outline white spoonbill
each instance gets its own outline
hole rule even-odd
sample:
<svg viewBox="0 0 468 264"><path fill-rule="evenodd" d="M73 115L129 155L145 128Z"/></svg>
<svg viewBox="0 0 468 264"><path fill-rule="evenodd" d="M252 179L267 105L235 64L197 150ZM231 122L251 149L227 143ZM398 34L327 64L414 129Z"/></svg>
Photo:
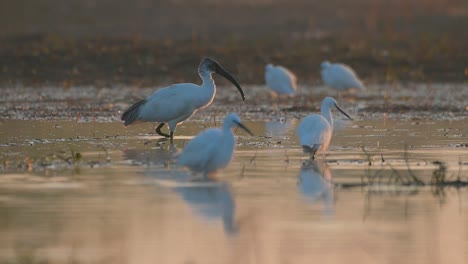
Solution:
<svg viewBox="0 0 468 264"><path fill-rule="evenodd" d="M218 73L227 79L235 85L239 91L244 101L245 99L244 94L238 82L214 60L210 58L204 58L199 65L198 69L198 73L202 80L202 86L190 83L186 83L174 84L158 90L148 97L136 103L127 109L123 114L121 118L124 122L124 126L139 122L160 122L156 129L156 134L173 139L174 132L177 126L190 117L198 110L211 104L216 94L216 88L214 80L212 78L212 73ZM163 133L161 129L166 122L169 126L170 134Z"/></svg>
<svg viewBox="0 0 468 264"><path fill-rule="evenodd" d="M284 67L280 66L275 66L271 64L267 64L265 68L265 78L267 86L278 96L279 95L286 94L290 95L294 94L297 89L297 77L289 70Z"/></svg>
<svg viewBox="0 0 468 264"><path fill-rule="evenodd" d="M329 61L325 61L321 63L321 74L323 82L328 86L339 91L340 92L355 89L363 90L365 87L352 68L346 65L338 63L330 63Z"/></svg>
<svg viewBox="0 0 468 264"><path fill-rule="evenodd" d="M301 121L297 128L296 133L300 141L300 143L305 153L309 153L312 160L315 160L315 153L319 150L324 151L328 148L333 132L333 120L331 112L331 107L335 107L348 118L352 120L353 119L340 108L334 98L330 97L326 97L323 101L321 107L321 114L313 114L306 117Z"/></svg>
<svg viewBox="0 0 468 264"><path fill-rule="evenodd" d="M225 118L221 129L211 128L204 131L191 140L184 148L177 158L177 164L185 166L196 173L202 173L204 179L207 179L210 174L227 166L232 158L235 146L235 139L231 128L237 126L243 129L251 135L253 135L248 128L247 128L241 123L238 114L230 113Z"/></svg>

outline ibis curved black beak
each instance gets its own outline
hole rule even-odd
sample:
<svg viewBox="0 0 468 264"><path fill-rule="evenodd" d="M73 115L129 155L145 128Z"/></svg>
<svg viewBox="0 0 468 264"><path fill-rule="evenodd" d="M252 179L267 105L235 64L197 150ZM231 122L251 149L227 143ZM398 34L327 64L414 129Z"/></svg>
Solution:
<svg viewBox="0 0 468 264"><path fill-rule="evenodd" d="M353 120L349 115L336 104L335 105L335 106L340 112L351 120Z"/></svg>
<svg viewBox="0 0 468 264"><path fill-rule="evenodd" d="M239 122L234 121L236 125L248 133L249 135L254 136L254 135L246 126Z"/></svg>
<svg viewBox="0 0 468 264"><path fill-rule="evenodd" d="M242 97L243 101L245 101L245 98L244 93L237 80L225 70L218 64L216 62L216 67L215 72L219 74L228 80L233 84L236 86Z"/></svg>

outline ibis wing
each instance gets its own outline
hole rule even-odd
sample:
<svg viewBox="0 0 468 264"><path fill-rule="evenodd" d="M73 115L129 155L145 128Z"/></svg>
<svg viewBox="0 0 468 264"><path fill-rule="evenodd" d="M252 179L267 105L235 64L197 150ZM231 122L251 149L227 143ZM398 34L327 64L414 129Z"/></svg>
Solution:
<svg viewBox="0 0 468 264"><path fill-rule="evenodd" d="M186 116L190 116L196 109L194 102L194 98L200 91L200 87L194 84L185 83L183 84L177 84L158 90L147 98L143 109L140 110L140 118L145 121L160 122L168 122L172 120L176 120L181 117Z"/></svg>

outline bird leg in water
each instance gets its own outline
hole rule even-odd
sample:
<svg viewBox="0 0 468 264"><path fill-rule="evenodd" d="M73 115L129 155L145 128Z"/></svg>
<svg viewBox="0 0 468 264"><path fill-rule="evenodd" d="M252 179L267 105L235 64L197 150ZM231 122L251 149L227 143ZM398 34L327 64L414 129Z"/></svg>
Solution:
<svg viewBox="0 0 468 264"><path fill-rule="evenodd" d="M155 131L157 134L167 138L169 137L172 138L172 135L167 134L161 131L161 128L166 124L164 123L160 123L156 129Z"/></svg>
<svg viewBox="0 0 468 264"><path fill-rule="evenodd" d="M309 153L310 157L310 160L315 160L315 155L318 149L318 148L315 144L313 148L309 147L311 146L303 145L302 148L303 148L303 152L305 153Z"/></svg>

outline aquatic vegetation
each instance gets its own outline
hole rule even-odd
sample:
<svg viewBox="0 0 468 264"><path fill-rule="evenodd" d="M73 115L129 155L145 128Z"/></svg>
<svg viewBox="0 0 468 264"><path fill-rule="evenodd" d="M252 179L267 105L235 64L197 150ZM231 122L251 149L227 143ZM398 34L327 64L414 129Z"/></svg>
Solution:
<svg viewBox="0 0 468 264"><path fill-rule="evenodd" d="M440 161L434 161L432 164L439 166L432 171L432 175L429 182L425 182L419 178L411 167L410 162L413 158L409 157L407 146L405 144L402 160L406 168L405 170L397 169L390 163L385 161L383 153L376 154L381 157L378 169L374 169L377 165L373 158L377 155L371 153L362 146L362 150L365 156L366 164L363 176L361 176L361 184L338 184L342 187L348 188L351 187L358 187L378 185L409 186L425 186L446 187L450 186L455 187L459 187L468 186L468 181L464 181L460 179L461 167L461 162L459 162L459 168L458 175L456 180L449 180L446 175L447 171L447 167L445 163Z"/></svg>

